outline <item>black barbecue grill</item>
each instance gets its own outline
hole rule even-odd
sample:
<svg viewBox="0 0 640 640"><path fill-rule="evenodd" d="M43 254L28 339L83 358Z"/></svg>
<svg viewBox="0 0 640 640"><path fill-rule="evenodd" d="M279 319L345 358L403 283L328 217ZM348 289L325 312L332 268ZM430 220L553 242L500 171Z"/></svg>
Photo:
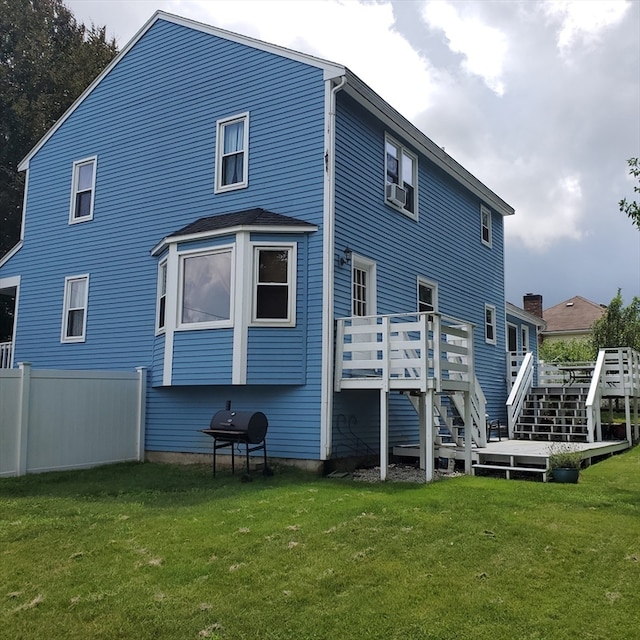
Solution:
<svg viewBox="0 0 640 640"><path fill-rule="evenodd" d="M216 476L216 454L218 449L231 447L232 473L235 473L235 446L245 445L246 469L245 480L250 478L249 456L250 452L263 450L264 464L263 473L271 476L271 470L267 467L266 435L268 427L268 420L264 413L247 411L232 411L228 402L227 409L219 411L212 417L209 428L200 431L213 438L213 475Z"/></svg>

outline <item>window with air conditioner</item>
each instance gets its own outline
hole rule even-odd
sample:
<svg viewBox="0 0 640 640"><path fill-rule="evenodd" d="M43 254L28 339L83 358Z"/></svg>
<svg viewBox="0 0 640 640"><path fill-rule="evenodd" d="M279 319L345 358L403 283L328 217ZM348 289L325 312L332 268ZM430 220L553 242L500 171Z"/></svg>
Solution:
<svg viewBox="0 0 640 640"><path fill-rule="evenodd" d="M416 155L388 136L385 139L385 202L413 218L417 218L417 173L418 161Z"/></svg>

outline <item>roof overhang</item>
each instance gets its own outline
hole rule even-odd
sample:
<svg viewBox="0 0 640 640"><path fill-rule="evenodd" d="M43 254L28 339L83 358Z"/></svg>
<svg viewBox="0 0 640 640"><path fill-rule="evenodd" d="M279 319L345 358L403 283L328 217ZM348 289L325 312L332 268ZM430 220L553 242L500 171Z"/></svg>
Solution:
<svg viewBox="0 0 640 640"><path fill-rule="evenodd" d="M543 319L511 303L506 302L506 313L536 326L541 331L545 331L546 323Z"/></svg>

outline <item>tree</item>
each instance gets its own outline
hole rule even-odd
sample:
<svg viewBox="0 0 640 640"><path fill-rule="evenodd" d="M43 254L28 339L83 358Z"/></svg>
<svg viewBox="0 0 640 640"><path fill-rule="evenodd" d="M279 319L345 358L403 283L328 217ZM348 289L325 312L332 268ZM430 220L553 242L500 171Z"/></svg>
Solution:
<svg viewBox="0 0 640 640"><path fill-rule="evenodd" d="M611 301L602 317L594 323L592 330L592 339L596 350L604 348L630 347L640 352L640 298L636 296L628 306L624 307L620 288L617 294Z"/></svg>
<svg viewBox="0 0 640 640"><path fill-rule="evenodd" d="M87 27L77 23L73 15L61 0L0 0L0 257L16 244L19 238L24 186L24 175L16 170L19 162L117 53L115 40L107 41L105 27Z"/></svg>
<svg viewBox="0 0 640 640"><path fill-rule="evenodd" d="M640 204L636 201L629 201L625 198L619 202L620 211L627 214L640 231ZM627 161L629 166L629 174L640 180L640 167L639 158L635 157L636 158L631 158ZM640 193L640 186L634 186L634 193Z"/></svg>
<svg viewBox="0 0 640 640"><path fill-rule="evenodd" d="M592 340L588 339L579 339L575 338L570 340L544 340L540 346L538 352L539 358L546 362L586 362L594 360L597 351L594 351Z"/></svg>

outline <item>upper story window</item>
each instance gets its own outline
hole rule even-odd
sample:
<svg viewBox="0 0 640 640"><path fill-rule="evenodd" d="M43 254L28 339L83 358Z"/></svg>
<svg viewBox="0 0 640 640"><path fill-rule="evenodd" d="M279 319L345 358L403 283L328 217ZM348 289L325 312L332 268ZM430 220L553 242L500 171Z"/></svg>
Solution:
<svg viewBox="0 0 640 640"><path fill-rule="evenodd" d="M494 305L485 304L485 342L492 344L496 344L497 339L496 334L496 309Z"/></svg>
<svg viewBox="0 0 640 640"><path fill-rule="evenodd" d="M164 331L166 319L166 305L167 283L167 261L165 260L159 264L158 271L158 290L157 315L156 328L158 332Z"/></svg>
<svg viewBox="0 0 640 640"><path fill-rule="evenodd" d="M70 212L69 223L75 223L93 219L95 183L97 158L93 157L78 161L73 163L73 171Z"/></svg>
<svg viewBox="0 0 640 640"><path fill-rule="evenodd" d="M417 218L417 175L418 159L415 155L391 138L385 137L385 201L411 217Z"/></svg>
<svg viewBox="0 0 640 640"><path fill-rule="evenodd" d="M481 235L482 243L490 247L491 247L492 243L492 220L491 211L482 205L480 209L481 217Z"/></svg>
<svg viewBox="0 0 640 640"><path fill-rule="evenodd" d="M214 250L185 253L180 256L180 265L179 280L180 284L179 301L179 328L205 328L232 325L231 311L233 250L230 246Z"/></svg>
<svg viewBox="0 0 640 640"><path fill-rule="evenodd" d="M245 113L233 117L217 121L217 134L215 192L221 192L246 187L248 183L248 151L249 129L249 114Z"/></svg>
<svg viewBox="0 0 640 640"><path fill-rule="evenodd" d="M293 246L255 246L254 251L254 281L252 322L259 324L265 324L281 326L287 326L295 324L295 284Z"/></svg>
<svg viewBox="0 0 640 640"><path fill-rule="evenodd" d="M85 342L89 275L83 275L81 276L70 276L65 279L65 285L61 342Z"/></svg>

